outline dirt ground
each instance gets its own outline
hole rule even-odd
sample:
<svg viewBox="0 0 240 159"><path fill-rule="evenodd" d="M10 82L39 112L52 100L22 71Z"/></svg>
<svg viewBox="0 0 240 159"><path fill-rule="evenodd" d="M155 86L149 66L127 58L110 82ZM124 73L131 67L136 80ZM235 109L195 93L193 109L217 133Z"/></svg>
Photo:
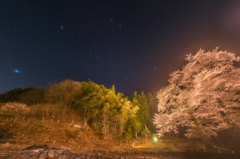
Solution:
<svg viewBox="0 0 240 159"><path fill-rule="evenodd" d="M14 154L14 153L18 154L23 152L23 150L32 145L46 145L51 148L58 148L63 147L68 149L77 154L87 154L100 155L100 158L167 158L178 159L207 158L211 159L215 158L222 159L240 158L239 154L226 146L219 144L214 145L214 147L210 149L206 147L204 143L197 141L174 137L159 139L157 141L153 141L149 135L148 141L147 143L144 137L140 137L131 141L107 139L103 140L98 136L88 127L77 128L71 125L71 123L62 123L54 121L43 121L35 119L13 118L15 117L4 115L0 115L0 154L5 155L9 153Z"/></svg>

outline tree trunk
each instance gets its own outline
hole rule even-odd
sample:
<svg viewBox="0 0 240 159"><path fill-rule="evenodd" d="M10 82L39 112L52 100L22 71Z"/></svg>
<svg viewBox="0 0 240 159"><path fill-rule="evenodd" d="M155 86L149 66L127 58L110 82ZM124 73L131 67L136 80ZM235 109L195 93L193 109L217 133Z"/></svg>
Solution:
<svg viewBox="0 0 240 159"><path fill-rule="evenodd" d="M202 136L202 141L203 141L206 147L206 149L212 149L213 147L212 143L205 137L205 135Z"/></svg>
<svg viewBox="0 0 240 159"><path fill-rule="evenodd" d="M86 109L84 107L84 125L86 128L87 124L87 120L86 113Z"/></svg>

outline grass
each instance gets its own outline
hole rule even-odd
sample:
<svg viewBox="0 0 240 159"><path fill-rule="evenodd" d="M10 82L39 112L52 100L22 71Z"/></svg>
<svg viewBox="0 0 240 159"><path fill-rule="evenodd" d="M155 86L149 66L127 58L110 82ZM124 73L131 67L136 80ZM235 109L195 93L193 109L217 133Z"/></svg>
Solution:
<svg viewBox="0 0 240 159"><path fill-rule="evenodd" d="M76 138L79 134L80 130L73 130L65 129L65 133L68 138Z"/></svg>
<svg viewBox="0 0 240 159"><path fill-rule="evenodd" d="M0 143L6 143L6 142L26 145L43 144L47 144L50 146L56 146L63 145L75 148L78 146L78 142L84 137L82 136L87 134L72 126L72 124L82 125L81 118L72 110L66 107L56 106L58 105L41 104L43 105L37 105L30 107L29 111L24 113L22 112L11 111L9 110L0 111Z"/></svg>
<svg viewBox="0 0 240 159"><path fill-rule="evenodd" d="M153 141L146 143L141 144L137 144L132 148L137 149L154 149L158 151L167 152L182 152L182 153L186 152L190 152L209 153L231 153L231 150L225 147L218 145L211 149L207 149L204 143L199 141L186 139L180 138L162 138L164 139L159 139L158 142L153 142Z"/></svg>
<svg viewBox="0 0 240 159"><path fill-rule="evenodd" d="M6 112L0 111L0 144L0 150L10 149L15 150L31 145L42 145L46 144L50 147L57 147L64 146L70 148L76 152L83 153L92 153L99 154L99 153L108 157L115 156L130 156L134 157L139 156L149 157L150 156L154 157L165 156L188 156L185 158L196 158L200 156L203 158L207 158L220 155L225 156L231 156L235 157L230 148L224 146L219 144L212 149L206 149L205 144L199 141L179 138L167 138L159 139L157 143L151 140L147 143L145 143L145 137L140 137L134 141L126 141L122 140L121 141L108 139L109 140L101 140L91 128L87 129L80 129L73 127L73 124L83 125L79 116L67 108L55 107L53 109L53 105L37 105L29 108L31 110L27 113ZM134 142L134 146L131 145Z"/></svg>

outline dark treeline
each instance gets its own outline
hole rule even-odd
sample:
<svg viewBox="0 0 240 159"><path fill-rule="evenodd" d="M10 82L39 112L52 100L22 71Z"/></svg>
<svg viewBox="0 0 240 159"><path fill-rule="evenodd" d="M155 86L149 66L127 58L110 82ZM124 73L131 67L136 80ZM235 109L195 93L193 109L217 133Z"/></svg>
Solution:
<svg viewBox="0 0 240 159"><path fill-rule="evenodd" d="M115 138L120 138L131 139L139 134L142 134L148 130L153 133L157 132L153 123L152 125L154 116L157 111L157 101L155 93L150 92L146 93L142 92L139 94L135 92L129 97L120 92L116 92L114 85L110 90L103 85L99 85L93 82L77 82L69 79L53 85L46 89L43 89L34 87L23 89L18 88L7 92L0 95L0 103L14 102L25 103L30 107L37 104L49 104L60 105L63 107L67 107L74 110L83 120L85 126L89 125L91 127L96 131L98 135L104 138L108 136Z"/></svg>

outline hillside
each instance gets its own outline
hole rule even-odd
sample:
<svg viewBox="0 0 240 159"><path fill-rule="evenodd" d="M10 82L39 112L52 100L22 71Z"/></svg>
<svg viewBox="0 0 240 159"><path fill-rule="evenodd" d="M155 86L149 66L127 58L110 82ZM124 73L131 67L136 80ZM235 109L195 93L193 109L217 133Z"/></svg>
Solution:
<svg viewBox="0 0 240 159"><path fill-rule="evenodd" d="M45 89L34 88L20 89L16 89L0 95L0 135L0 158L64 158L96 158L170 158L174 159L191 158L235 158L239 156L239 147L232 142L224 141L223 138L212 141L212 147L207 147L203 141L199 140L185 138L181 131L179 137L170 133L161 138L157 138L155 126L152 123L155 113L157 112L156 107L157 102L154 93L134 92L132 96L128 97L121 93L115 91L115 86L110 89L92 82L78 82L70 80L66 80Z"/></svg>
<svg viewBox="0 0 240 159"><path fill-rule="evenodd" d="M199 142L199 141L185 140L178 138L164 138L158 141L152 141L150 136L148 136L148 140L146 144L145 138L140 137L133 140L129 140L109 138L102 139L90 126L84 126L83 122L81 118L76 119L74 112L70 114L66 113L62 115L66 116L61 120L47 117L47 116L39 118L35 113L36 107L39 108L39 106L34 106L29 108L23 105L15 103L9 103L7 104L1 104L0 119L0 153L0 158L20 158L24 156L28 158L33 158L34 155L37 158L46 158L52 154L59 157L64 155L66 159L70 156L89 158L105 158L124 157L143 158L147 157L158 158L163 158L167 157L175 159L176 158L192 158L192 156L210 158L221 155L221 156L236 157L236 154L232 154L230 150L221 146L217 146L217 149L209 150L205 148L204 143ZM42 111L43 110L50 105L40 105ZM75 120L70 120L69 115L73 118L75 117ZM11 106L15 105L13 110Z"/></svg>
<svg viewBox="0 0 240 159"><path fill-rule="evenodd" d="M67 110L61 110L66 112L62 114L66 118L61 118L57 120L54 118L48 118L45 114L41 119L36 116L35 111L36 107L32 107L29 109L23 105L15 103L9 103L7 104L2 104L0 114L0 136L1 150L22 150L32 145L46 145L49 147L59 148L64 147L77 153L91 153L96 150L101 151L106 151L110 149L113 151L119 150L121 146L120 142L109 139L101 140L92 129L88 126L83 126L82 119L78 118L76 121L70 120L70 116L73 118L78 116L72 112L68 114ZM40 105L42 109L48 107L48 105ZM5 109L6 105L9 107L8 109ZM14 111L12 108L11 106L14 106ZM129 144L123 144L126 146ZM18 107L18 109L15 108Z"/></svg>

